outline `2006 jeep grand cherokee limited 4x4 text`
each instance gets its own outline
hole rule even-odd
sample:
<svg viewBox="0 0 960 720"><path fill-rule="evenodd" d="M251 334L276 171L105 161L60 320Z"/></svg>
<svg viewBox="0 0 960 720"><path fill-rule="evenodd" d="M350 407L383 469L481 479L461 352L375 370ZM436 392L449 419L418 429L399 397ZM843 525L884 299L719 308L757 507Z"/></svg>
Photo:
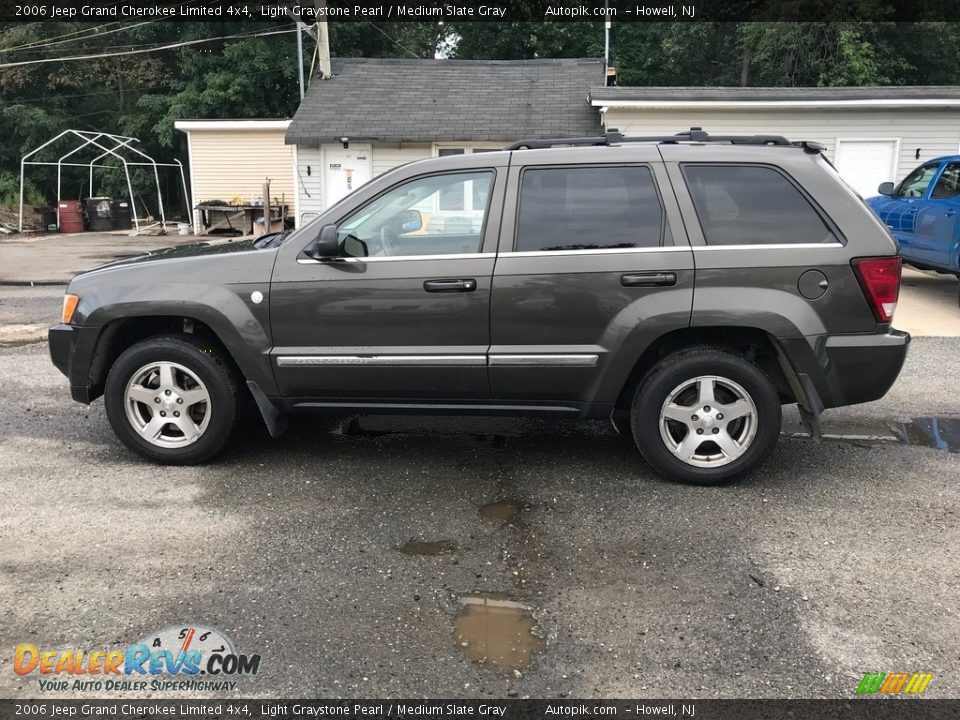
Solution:
<svg viewBox="0 0 960 720"><path fill-rule="evenodd" d="M79 275L69 284L62 321L48 333L53 362L69 377L73 399L86 403L104 394L107 417L121 441L141 456L163 463L198 463L212 458L227 442L244 401L253 398L272 436L282 432L290 413L470 413L608 418L632 436L648 464L669 477L700 484L718 483L753 469L771 453L781 430L781 405L795 403L813 435L821 409L879 399L893 384L905 359L909 336L890 328L900 284L900 250L888 231L839 177L817 146L773 136L713 137L698 128L676 136L632 139L611 131L602 137L517 142L503 151L443 157L410 163L382 174L297 231L251 240L183 246L116 262Z"/></svg>

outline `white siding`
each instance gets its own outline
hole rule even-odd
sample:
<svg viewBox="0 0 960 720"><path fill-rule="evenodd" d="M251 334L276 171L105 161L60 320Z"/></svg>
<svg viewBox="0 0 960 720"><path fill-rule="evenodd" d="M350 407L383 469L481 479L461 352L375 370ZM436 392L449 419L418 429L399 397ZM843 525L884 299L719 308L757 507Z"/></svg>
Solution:
<svg viewBox="0 0 960 720"><path fill-rule="evenodd" d="M296 185L299 196L299 213L298 224L301 220L307 222L325 209L323 189L323 173L322 152L320 146L297 145L297 170ZM431 157L433 153L431 144L378 144L373 145L372 170L374 178L395 167L412 161ZM306 173L309 166L310 174Z"/></svg>
<svg viewBox="0 0 960 720"><path fill-rule="evenodd" d="M322 180L323 168L321 161L321 152L319 146L297 145L297 151L296 184L299 203L299 215L296 220L298 227L302 224L302 220L307 222L323 210Z"/></svg>
<svg viewBox="0 0 960 720"><path fill-rule="evenodd" d="M825 144L833 161L836 139L900 138L900 151L894 180L899 180L921 162L938 156L957 154L960 143L960 110L935 109L881 110L691 110L653 110L637 108L611 108L605 113L604 122L606 127L618 129L625 134L672 134L698 126L713 134L738 133L782 135L792 140L810 140ZM915 155L919 147L919 160Z"/></svg>
<svg viewBox="0 0 960 720"><path fill-rule="evenodd" d="M430 145L405 144L401 145L393 144L374 144L373 149L373 175L376 177L386 171L398 166L412 161L432 157L432 150Z"/></svg>

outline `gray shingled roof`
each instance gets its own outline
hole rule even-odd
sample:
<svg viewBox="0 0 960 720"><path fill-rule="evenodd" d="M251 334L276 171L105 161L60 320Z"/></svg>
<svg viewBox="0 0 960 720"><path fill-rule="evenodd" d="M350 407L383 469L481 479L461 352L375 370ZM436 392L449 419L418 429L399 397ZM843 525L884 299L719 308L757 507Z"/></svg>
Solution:
<svg viewBox="0 0 960 720"><path fill-rule="evenodd" d="M598 102L631 101L680 102L715 101L743 102L748 101L803 101L816 102L846 100L960 100L960 86L884 86L862 87L629 87L622 86L614 87L593 86L590 91L591 101Z"/></svg>
<svg viewBox="0 0 960 720"><path fill-rule="evenodd" d="M375 59L333 59L331 80L313 79L287 131L286 144L300 144L337 141L345 135L353 140L375 140L385 142L448 141L452 140L511 141L526 138L593 135L601 133L599 113L588 102L589 87L603 81L603 62L590 59L568 59L497 61Z"/></svg>

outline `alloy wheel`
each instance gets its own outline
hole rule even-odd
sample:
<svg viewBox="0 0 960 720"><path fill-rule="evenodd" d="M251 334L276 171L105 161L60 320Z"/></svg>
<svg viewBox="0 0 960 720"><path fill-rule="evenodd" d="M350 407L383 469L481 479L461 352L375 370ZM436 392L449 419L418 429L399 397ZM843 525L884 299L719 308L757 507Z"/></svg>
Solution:
<svg viewBox="0 0 960 720"><path fill-rule="evenodd" d="M742 386L726 378L711 375L695 377L685 381L673 389L662 405L659 424L662 441L675 457L691 466L708 468L726 465L740 458L749 448L757 434L758 414L754 401Z"/></svg>
<svg viewBox="0 0 960 720"><path fill-rule="evenodd" d="M194 372L177 363L162 361L148 364L133 373L125 388L124 403L127 419L138 434L146 441L159 447L176 448L192 444L203 435L210 421L211 411L210 393Z"/></svg>

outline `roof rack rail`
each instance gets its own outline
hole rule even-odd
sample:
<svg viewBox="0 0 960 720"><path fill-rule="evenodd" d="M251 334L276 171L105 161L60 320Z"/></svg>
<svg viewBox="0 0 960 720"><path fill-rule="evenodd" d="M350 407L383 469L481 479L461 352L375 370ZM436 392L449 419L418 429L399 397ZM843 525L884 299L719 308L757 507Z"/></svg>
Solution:
<svg viewBox="0 0 960 720"><path fill-rule="evenodd" d="M710 135L700 127L693 127L689 130L671 135L649 136L625 136L616 129L609 129L603 136L544 139L535 139L521 140L508 145L504 150L541 149L568 146L604 146L634 142L668 144L684 142L771 146L787 146L802 147L807 153L819 153L826 149L822 144L806 141L792 142L784 137L775 135Z"/></svg>

